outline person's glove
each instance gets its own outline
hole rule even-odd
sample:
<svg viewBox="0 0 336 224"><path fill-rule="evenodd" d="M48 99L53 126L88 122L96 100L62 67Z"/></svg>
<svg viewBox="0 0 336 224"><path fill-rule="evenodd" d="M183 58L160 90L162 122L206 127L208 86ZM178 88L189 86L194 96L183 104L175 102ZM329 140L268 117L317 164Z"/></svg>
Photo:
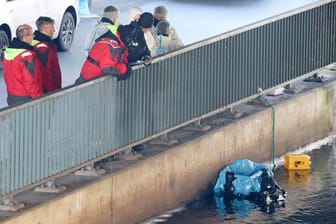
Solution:
<svg viewBox="0 0 336 224"><path fill-rule="evenodd" d="M142 57L141 60L142 62L143 60L143 64L146 66L147 66L151 65L152 59L149 55L146 55Z"/></svg>
<svg viewBox="0 0 336 224"><path fill-rule="evenodd" d="M131 77L132 73L133 73L132 68L129 64L126 64L127 68L126 72L125 74L119 75L117 77L117 81L125 80Z"/></svg>

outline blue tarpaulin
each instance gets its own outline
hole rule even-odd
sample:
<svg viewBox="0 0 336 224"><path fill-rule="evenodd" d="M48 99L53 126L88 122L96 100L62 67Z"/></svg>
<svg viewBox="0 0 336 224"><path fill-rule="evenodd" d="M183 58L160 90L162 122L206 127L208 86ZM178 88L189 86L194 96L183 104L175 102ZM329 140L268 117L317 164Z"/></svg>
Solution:
<svg viewBox="0 0 336 224"><path fill-rule="evenodd" d="M233 172L235 177L232 183L234 187L234 195L242 195L247 196L251 194L249 193L255 192L259 192L261 189L261 183L262 179L261 177L263 170L267 170L269 176L273 177L273 173L269 167L264 164L260 163L256 163L251 161L247 159L240 159L242 160L237 160L232 163L228 166L223 169L220 173L215 186L214 189L215 196L222 196L224 192L224 188L226 181L226 172Z"/></svg>

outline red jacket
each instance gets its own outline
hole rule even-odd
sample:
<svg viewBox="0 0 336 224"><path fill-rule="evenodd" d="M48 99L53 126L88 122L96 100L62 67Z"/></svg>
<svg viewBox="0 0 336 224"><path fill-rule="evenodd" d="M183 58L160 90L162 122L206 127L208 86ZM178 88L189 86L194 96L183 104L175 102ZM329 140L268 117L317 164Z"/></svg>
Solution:
<svg viewBox="0 0 336 224"><path fill-rule="evenodd" d="M43 94L42 86L41 73L41 65L39 60L31 45L30 45L15 38L14 39L8 48L5 50L4 55L3 63L4 67L4 77L7 88L7 93L12 95L19 96L28 96L32 98L38 97Z"/></svg>
<svg viewBox="0 0 336 224"><path fill-rule="evenodd" d="M107 75L124 75L127 71L127 62L128 52L125 47L118 34L116 35L112 34L111 32L107 32L95 43L90 51L88 56L82 67L81 71L81 75L85 80L89 80L100 76Z"/></svg>
<svg viewBox="0 0 336 224"><path fill-rule="evenodd" d="M61 71L57 54L57 48L49 37L35 30L35 39L33 42L34 48L38 55L40 59L42 66L42 84L44 92L47 93L61 88L62 83L61 76Z"/></svg>

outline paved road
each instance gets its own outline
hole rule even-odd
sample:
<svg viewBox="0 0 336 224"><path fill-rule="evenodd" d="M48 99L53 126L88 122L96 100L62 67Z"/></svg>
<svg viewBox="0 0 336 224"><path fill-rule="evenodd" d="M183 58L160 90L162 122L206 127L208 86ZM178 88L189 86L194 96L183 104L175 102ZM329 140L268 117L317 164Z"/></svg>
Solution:
<svg viewBox="0 0 336 224"><path fill-rule="evenodd" d="M127 20L127 10L133 6L139 6L145 11L153 12L154 7L161 4L166 6L169 10L168 19L175 27L180 37L185 44L190 44L242 26L297 8L310 3L317 2L318 0L246 0L225 0L221 1L211 0L206 1L200 0L193 0L191 5L189 0L169 0L165 1L139 0L131 1L117 0L112 3L119 7L121 11L120 21L125 24ZM85 54L83 46L87 33L96 21L94 18L82 18L76 33L74 44L70 50L66 52L59 52L59 56L61 65L63 80L63 87L67 86L73 83L78 76L83 62L85 58ZM105 0L93 0L91 13L99 15L105 6L111 4L111 1ZM7 106L6 101L6 91L2 71L0 71L0 108Z"/></svg>

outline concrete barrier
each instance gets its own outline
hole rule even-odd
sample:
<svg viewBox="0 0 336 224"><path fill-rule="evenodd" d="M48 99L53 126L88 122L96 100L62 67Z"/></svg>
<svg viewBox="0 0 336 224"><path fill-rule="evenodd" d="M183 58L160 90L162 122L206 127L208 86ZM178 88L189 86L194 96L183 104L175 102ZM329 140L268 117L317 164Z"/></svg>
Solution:
<svg viewBox="0 0 336 224"><path fill-rule="evenodd" d="M237 120L228 120L218 116L207 120L213 127L206 133L178 130L169 135L178 137L179 143L174 146L164 146L150 145L143 152L143 157L137 161L111 162L104 165L107 170L106 174L85 184L80 181L74 187L70 184L76 179L68 176L69 182L64 181L69 187L70 191L58 196L37 196L44 199L37 203L31 192L17 198L28 201L26 210L14 213L1 221L7 224L38 223L110 223L125 224L136 223L174 208L207 192L216 179L218 172L226 165L236 159L247 158L257 162L262 162L271 159L272 137L272 127L271 108L244 104L236 107L247 114ZM276 113L275 133L276 145L276 156L280 156L286 153L332 134L335 129L336 101L335 92L336 82L328 82L318 87L303 91L278 102L274 105Z"/></svg>

